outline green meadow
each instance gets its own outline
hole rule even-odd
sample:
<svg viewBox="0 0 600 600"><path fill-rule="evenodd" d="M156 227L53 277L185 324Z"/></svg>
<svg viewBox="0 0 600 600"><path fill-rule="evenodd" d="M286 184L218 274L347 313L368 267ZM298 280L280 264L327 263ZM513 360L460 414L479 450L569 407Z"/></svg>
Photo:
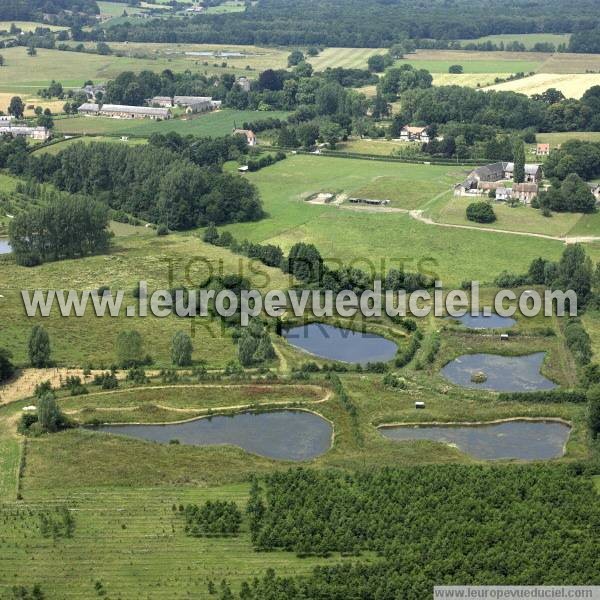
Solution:
<svg viewBox="0 0 600 600"><path fill-rule="evenodd" d="M288 113L283 111L273 111L265 112L224 109L200 115L189 119L173 119L161 121L156 121L149 119L118 119L102 117L84 117L80 116L59 118L55 122L55 131L65 134L101 135L118 135L148 137L154 133L163 133L174 132L184 135L192 134L199 136L212 137L230 134L235 126L240 128L244 122L250 122L267 118L285 118Z"/></svg>
<svg viewBox="0 0 600 600"><path fill-rule="evenodd" d="M303 200L316 193L325 192L353 195L366 189L373 196L395 194L394 206L424 210L448 197L453 184L465 177L466 168L456 167L395 163L321 156L302 156L298 155L247 176L260 190L268 217L259 223L230 225L226 228L237 238L266 243L275 243L287 251L296 241L314 242L325 256L348 262L373 261L404 261L408 271L420 265L437 273L446 283L456 285L468 277L490 282L500 271L524 272L533 258L540 256L557 259L563 250L562 242L538 238L480 231L444 228L419 222L402 212L389 212L375 208L368 211L310 204ZM596 261L600 255L600 244L585 246Z"/></svg>

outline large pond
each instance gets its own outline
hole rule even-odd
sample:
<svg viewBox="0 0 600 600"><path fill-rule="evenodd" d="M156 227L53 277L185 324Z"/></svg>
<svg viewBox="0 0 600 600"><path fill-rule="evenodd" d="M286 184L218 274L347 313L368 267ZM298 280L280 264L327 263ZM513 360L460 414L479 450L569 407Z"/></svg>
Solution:
<svg viewBox="0 0 600 600"><path fill-rule="evenodd" d="M312 323L306 325L295 327L282 331L282 336L292 345L311 354L322 358L356 364L365 364L369 362L386 362L391 360L396 356L397 344L381 336L365 332L359 332L320 323Z"/></svg>
<svg viewBox="0 0 600 600"><path fill-rule="evenodd" d="M3 238L0 238L0 254L7 254L13 251L10 245L8 240Z"/></svg>
<svg viewBox="0 0 600 600"><path fill-rule="evenodd" d="M548 390L557 387L553 382L542 375L540 371L543 363L545 352L522 356L505 356L490 354L472 354L460 356L443 367L441 371L444 377L458 385L470 388L474 388L505 392L524 392L540 390ZM480 384L471 380L474 375L482 372L488 378Z"/></svg>
<svg viewBox="0 0 600 600"><path fill-rule="evenodd" d="M463 452L476 458L489 460L498 459L541 460L556 458L562 456L570 433L570 426L556 421L535 421L517 420L493 424L453 426L413 426L381 427L379 430L386 438L397 441L428 440L453 445Z"/></svg>
<svg viewBox="0 0 600 600"><path fill-rule="evenodd" d="M316 414L304 411L281 410L263 413L244 412L233 416L217 416L209 418L202 418L187 422L162 425L141 424L135 425L104 425L93 428L97 431L128 436L161 443L168 443L172 440L177 440L182 444L204 446L227 444L237 446L251 453L275 459L300 461L314 458L330 450L332 439L332 427L329 422Z"/></svg>
<svg viewBox="0 0 600 600"><path fill-rule="evenodd" d="M468 313L460 317L450 317L453 321L457 321L464 326L473 329L495 329L508 328L512 327L516 324L516 320L508 317L503 317L496 314L485 315L481 313L474 315Z"/></svg>

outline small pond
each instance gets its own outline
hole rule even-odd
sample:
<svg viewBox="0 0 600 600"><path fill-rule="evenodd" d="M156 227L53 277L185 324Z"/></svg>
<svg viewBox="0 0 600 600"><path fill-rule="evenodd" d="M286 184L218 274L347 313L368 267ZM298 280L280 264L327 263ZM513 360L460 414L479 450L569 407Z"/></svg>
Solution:
<svg viewBox="0 0 600 600"><path fill-rule="evenodd" d="M293 346L321 358L356 364L365 364L369 362L386 362L391 360L396 356L397 344L381 336L366 332L359 332L320 323L312 323L306 325L295 327L282 331L282 336Z"/></svg>
<svg viewBox="0 0 600 600"><path fill-rule="evenodd" d="M281 410L263 413L244 412L233 416L218 416L196 419L188 422L163 425L148 424L116 425L105 425L94 427L94 431L123 435L166 444L176 439L182 444L204 446L229 444L240 447L248 452L275 459L300 461L314 458L328 451L331 447L332 427L328 421L314 413L302 411Z"/></svg>
<svg viewBox="0 0 600 600"><path fill-rule="evenodd" d="M474 315L468 313L461 317L449 317L450 320L456 321L466 327L473 329L497 329L513 327L516 323L515 319L501 316L496 314L485 315L481 313Z"/></svg>
<svg viewBox="0 0 600 600"><path fill-rule="evenodd" d="M13 251L9 243L8 239L2 238L0 238L0 254L7 254Z"/></svg>
<svg viewBox="0 0 600 600"><path fill-rule="evenodd" d="M570 426L557 421L537 421L517 420L498 423L479 425L431 426L406 426L382 427L378 430L387 438L395 441L428 440L454 445L461 451L478 459L492 460L498 459L541 460L556 458L562 456L570 433Z"/></svg>
<svg viewBox="0 0 600 600"><path fill-rule="evenodd" d="M523 392L554 389L557 385L541 374L540 370L546 353L540 352L522 356L505 356L490 354L472 354L459 356L442 368L441 374L453 383L465 387L504 392ZM472 382L471 377L477 373L483 373L487 378L483 383Z"/></svg>

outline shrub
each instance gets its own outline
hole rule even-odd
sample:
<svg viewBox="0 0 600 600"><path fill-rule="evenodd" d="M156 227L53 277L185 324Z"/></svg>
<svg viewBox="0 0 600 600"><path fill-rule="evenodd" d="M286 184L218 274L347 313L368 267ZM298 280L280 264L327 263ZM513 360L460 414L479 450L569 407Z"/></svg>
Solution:
<svg viewBox="0 0 600 600"><path fill-rule="evenodd" d="M467 207L466 212L467 219L474 222L483 223L491 223L496 220L496 216L491 205L486 202L475 202L477 203L472 203Z"/></svg>
<svg viewBox="0 0 600 600"><path fill-rule="evenodd" d="M182 331L178 331L173 337L171 351L171 359L173 364L180 367L192 365L192 358L193 346L191 337Z"/></svg>
<svg viewBox="0 0 600 600"><path fill-rule="evenodd" d="M28 345L28 351L30 364L34 367L39 368L44 368L50 366L51 345L49 336L46 330L41 325L37 325L33 327L30 335Z"/></svg>

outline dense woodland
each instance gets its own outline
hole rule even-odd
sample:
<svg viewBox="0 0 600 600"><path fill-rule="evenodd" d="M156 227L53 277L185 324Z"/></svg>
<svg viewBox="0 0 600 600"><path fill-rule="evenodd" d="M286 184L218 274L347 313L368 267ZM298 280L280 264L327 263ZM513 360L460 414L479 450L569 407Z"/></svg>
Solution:
<svg viewBox="0 0 600 600"><path fill-rule="evenodd" d="M115 210L176 230L188 229L213 222L218 224L260 219L263 213L256 188L242 178L221 172L216 163L202 155L213 167L201 167L170 149L152 145L141 147L117 146L111 143L99 143L91 144L77 143L55 155L29 156L24 164L18 164L22 174L35 178L38 182L49 182L65 192L92 196Z"/></svg>
<svg viewBox="0 0 600 600"><path fill-rule="evenodd" d="M203 15L184 20L174 18L148 21L134 24L120 24L106 29L106 39L116 41L173 42L299 45L318 45L352 47L386 47L407 38L418 39L471 39L486 35L506 33L567 32L590 29L598 24L597 4L592 0L578 0L567 5L561 0L531 3L525 0L518 0L509 4L495 0L459 0L449 3L444 0L434 0L426 3L409 0L335 0L325 3L314 0L260 0L256 5L248 4L245 12L225 15Z"/></svg>
<svg viewBox="0 0 600 600"><path fill-rule="evenodd" d="M292 578L270 572L265 578L244 584L240 596L243 600L270 598L287 599L314 598L375 599L419 599L431 596L433 584L599 584L597 558L600 551L600 508L592 482L577 466L550 466L505 467L433 466L408 469L385 469L354 474L297 469L268 476L264 487L254 484L248 508L252 538L257 550L284 549L302 555L326 555L332 552L356 554L360 557L343 565L317 568L306 578ZM359 555L368 549L379 556L366 562Z"/></svg>
<svg viewBox="0 0 600 600"><path fill-rule="evenodd" d="M95 0L3 0L0 4L0 20L19 20L42 21L47 14L47 21L69 25L90 22L94 22L89 18L99 13L99 9Z"/></svg>

